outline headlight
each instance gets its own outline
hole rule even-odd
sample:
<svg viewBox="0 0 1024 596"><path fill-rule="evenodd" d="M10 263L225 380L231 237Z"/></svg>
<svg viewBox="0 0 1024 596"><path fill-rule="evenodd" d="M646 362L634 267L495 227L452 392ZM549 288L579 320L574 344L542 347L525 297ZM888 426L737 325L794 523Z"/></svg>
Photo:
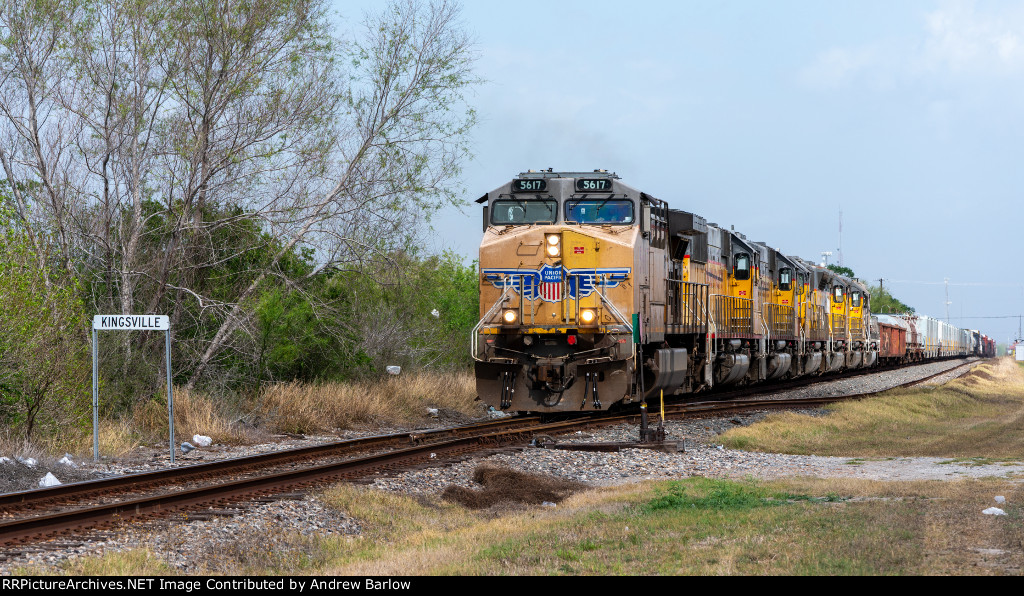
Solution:
<svg viewBox="0 0 1024 596"><path fill-rule="evenodd" d="M557 257L560 253L560 236L557 234L546 235L546 252L549 257Z"/></svg>
<svg viewBox="0 0 1024 596"><path fill-rule="evenodd" d="M510 325L515 323L518 317L516 310L512 309L508 309L503 312L502 317L503 322Z"/></svg>
<svg viewBox="0 0 1024 596"><path fill-rule="evenodd" d="M586 309L580 312L580 316L581 322L588 325L594 322L596 318L596 314L594 310Z"/></svg>

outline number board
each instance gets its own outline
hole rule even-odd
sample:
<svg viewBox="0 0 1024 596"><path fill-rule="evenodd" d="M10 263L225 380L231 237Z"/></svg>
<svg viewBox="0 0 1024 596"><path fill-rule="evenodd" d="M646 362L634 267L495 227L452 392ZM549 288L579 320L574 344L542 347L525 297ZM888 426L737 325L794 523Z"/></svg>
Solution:
<svg viewBox="0 0 1024 596"><path fill-rule="evenodd" d="M540 179L517 179L512 181L512 192L541 192L546 191L546 180Z"/></svg>
<svg viewBox="0 0 1024 596"><path fill-rule="evenodd" d="M612 192L612 180L607 178L600 178L596 179L586 178L576 179L575 187L577 191L596 192Z"/></svg>

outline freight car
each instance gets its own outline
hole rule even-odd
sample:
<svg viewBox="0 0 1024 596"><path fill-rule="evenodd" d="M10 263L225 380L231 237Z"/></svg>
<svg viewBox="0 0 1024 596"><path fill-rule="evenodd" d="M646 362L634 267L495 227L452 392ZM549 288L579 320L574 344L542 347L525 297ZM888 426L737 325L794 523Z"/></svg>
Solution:
<svg viewBox="0 0 1024 596"><path fill-rule="evenodd" d="M559 412L606 409L654 395L695 392L721 385L746 384L874 366L881 360L905 362L973 353L968 333L923 315L878 320L871 316L869 290L860 282L794 256L690 212L669 208L668 203L630 186L608 171L556 172L551 170L524 172L477 200L483 207L483 236L480 247L480 320L470 336L478 393L488 405L510 411Z"/></svg>

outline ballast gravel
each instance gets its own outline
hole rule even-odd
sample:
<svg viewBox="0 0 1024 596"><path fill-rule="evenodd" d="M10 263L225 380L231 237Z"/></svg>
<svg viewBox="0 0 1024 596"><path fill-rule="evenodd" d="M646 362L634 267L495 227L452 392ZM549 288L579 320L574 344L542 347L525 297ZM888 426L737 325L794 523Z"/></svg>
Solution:
<svg viewBox="0 0 1024 596"><path fill-rule="evenodd" d="M861 459L748 452L726 449L714 441L719 434L738 425L751 425L767 416L767 410L725 417L665 422L666 438L684 447L679 453L627 448L617 452L570 451L532 447L463 460L452 464L374 478L369 487L414 495L438 495L450 485L478 488L472 480L473 471L482 463L601 486L607 486L647 479L669 479L695 476L736 479L752 478L767 479L790 476L837 477L883 480L949 480L966 478L997 477L1021 481L1024 477L1024 463L980 465L952 462L947 458L923 458ZM314 493L271 502L248 505L235 515L216 515L197 521L174 520L127 526L103 533L98 540L61 545L52 544L35 552L0 553L0 575L8 575L21 568L33 574L57 567L71 558L146 547L178 573L236 573L238 556L233 549L254 547L266 557L285 557L302 546L302 536L340 535L359 540L360 522L324 504ZM961 365L962 361L937 363L822 384L777 394L776 398L878 391ZM196 451L197 459L234 457L328 440L326 436L228 449L222 445ZM557 437L558 443L634 442L638 428L623 425ZM91 469L104 475L150 470L166 464L156 448L153 453L122 462L109 462ZM942 383L969 370L962 368L929 382ZM821 409L796 410L809 415L826 415ZM90 462L81 463L80 474L90 470Z"/></svg>

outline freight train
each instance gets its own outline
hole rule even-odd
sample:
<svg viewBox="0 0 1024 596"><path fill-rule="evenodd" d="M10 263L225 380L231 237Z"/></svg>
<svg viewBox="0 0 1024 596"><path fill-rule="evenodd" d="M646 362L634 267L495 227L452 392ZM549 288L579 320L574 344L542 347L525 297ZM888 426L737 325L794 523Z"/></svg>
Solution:
<svg viewBox="0 0 1024 596"><path fill-rule="evenodd" d="M486 404L505 411L558 412L605 410L646 397L697 392L720 386L748 384L875 366L957 356L994 356L994 342L976 331L960 329L928 316L871 315L869 289L862 283L711 222L694 213L670 208L667 203L628 185L609 171L565 172L527 171L476 200L483 206L483 236L480 246L480 320L470 335L478 394Z"/></svg>

